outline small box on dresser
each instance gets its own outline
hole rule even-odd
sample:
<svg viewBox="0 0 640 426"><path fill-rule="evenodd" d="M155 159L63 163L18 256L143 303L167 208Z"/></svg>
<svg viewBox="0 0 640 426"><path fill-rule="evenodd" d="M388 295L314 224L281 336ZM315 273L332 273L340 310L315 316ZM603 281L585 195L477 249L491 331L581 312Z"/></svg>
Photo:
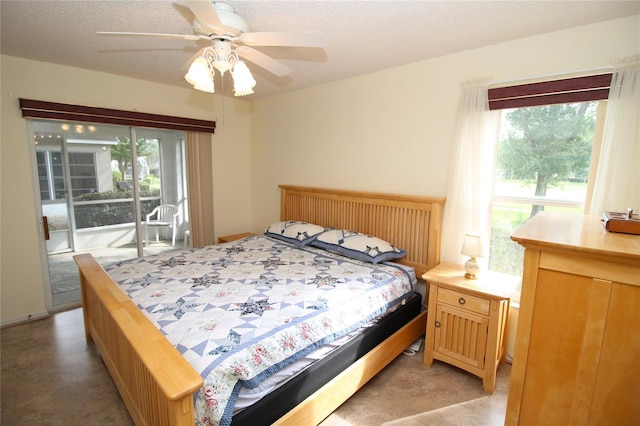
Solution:
<svg viewBox="0 0 640 426"><path fill-rule="evenodd" d="M521 277L483 270L475 279L466 279L464 266L450 263L442 263L423 275L429 286L428 312L424 361L425 365L430 366L434 359L446 362L469 372L482 378L485 392L494 393L497 367L506 359L506 337L510 305L510 298Z"/></svg>

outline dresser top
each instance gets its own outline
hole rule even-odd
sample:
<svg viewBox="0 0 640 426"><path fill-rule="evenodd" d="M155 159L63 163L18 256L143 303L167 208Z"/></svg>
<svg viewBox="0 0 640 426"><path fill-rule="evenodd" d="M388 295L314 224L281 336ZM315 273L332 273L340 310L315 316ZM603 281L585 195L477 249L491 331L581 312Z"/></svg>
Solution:
<svg viewBox="0 0 640 426"><path fill-rule="evenodd" d="M640 262L640 235L635 235L609 232L604 227L600 217L568 213L550 212L540 212L513 233L511 239L526 247L536 246L544 249L569 250L597 256L613 256L620 259L625 259Z"/></svg>

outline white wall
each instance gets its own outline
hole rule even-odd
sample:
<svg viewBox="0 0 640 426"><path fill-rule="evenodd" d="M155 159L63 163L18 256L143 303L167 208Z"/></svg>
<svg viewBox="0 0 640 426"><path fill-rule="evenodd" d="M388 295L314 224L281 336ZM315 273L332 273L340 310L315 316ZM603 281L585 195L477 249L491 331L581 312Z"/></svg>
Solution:
<svg viewBox="0 0 640 426"><path fill-rule="evenodd" d="M79 69L34 61L3 55L1 59L1 94L0 195L0 261L1 323L5 324L46 314L42 275L49 272L41 267L39 256L43 242L39 221L37 196L35 192L26 122L21 116L17 99L22 98L136 111L218 121L216 133L212 138L214 174L215 233L221 235L251 229L250 144L251 102L201 93L188 88L180 88Z"/></svg>
<svg viewBox="0 0 640 426"><path fill-rule="evenodd" d="M293 184L348 189L436 196L446 196L450 149L454 132L455 116L463 82L483 78L495 82L509 80L529 80L535 77L609 66L617 59L640 52L640 15L632 17L542 35L455 54L260 100L253 103L251 141L254 227L261 228L278 218L278 184Z"/></svg>

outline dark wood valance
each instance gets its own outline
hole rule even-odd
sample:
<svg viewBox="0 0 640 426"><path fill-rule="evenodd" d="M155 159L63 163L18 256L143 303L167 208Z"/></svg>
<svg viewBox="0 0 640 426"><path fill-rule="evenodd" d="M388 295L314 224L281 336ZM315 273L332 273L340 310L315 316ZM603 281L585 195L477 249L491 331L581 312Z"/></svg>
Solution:
<svg viewBox="0 0 640 426"><path fill-rule="evenodd" d="M92 107L25 99L20 99L20 107L24 118L38 118L58 120L88 122L152 128L157 128L206 133L215 133L216 121L210 121L129 111Z"/></svg>
<svg viewBox="0 0 640 426"><path fill-rule="evenodd" d="M542 82L489 89L488 93L490 110L536 106L565 103L606 100L608 96L612 73L594 75Z"/></svg>

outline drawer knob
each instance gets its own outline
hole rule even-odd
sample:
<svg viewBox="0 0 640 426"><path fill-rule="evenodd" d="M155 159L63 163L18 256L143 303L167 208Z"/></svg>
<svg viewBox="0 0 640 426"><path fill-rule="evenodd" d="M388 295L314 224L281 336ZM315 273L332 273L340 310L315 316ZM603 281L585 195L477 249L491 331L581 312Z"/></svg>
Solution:
<svg viewBox="0 0 640 426"><path fill-rule="evenodd" d="M464 305L466 302L464 298L462 297L460 297L458 301L460 303L458 304Z"/></svg>
<svg viewBox="0 0 640 426"><path fill-rule="evenodd" d="M435 321L435 326L436 328L440 328L441 326L441 322L439 321Z"/></svg>

